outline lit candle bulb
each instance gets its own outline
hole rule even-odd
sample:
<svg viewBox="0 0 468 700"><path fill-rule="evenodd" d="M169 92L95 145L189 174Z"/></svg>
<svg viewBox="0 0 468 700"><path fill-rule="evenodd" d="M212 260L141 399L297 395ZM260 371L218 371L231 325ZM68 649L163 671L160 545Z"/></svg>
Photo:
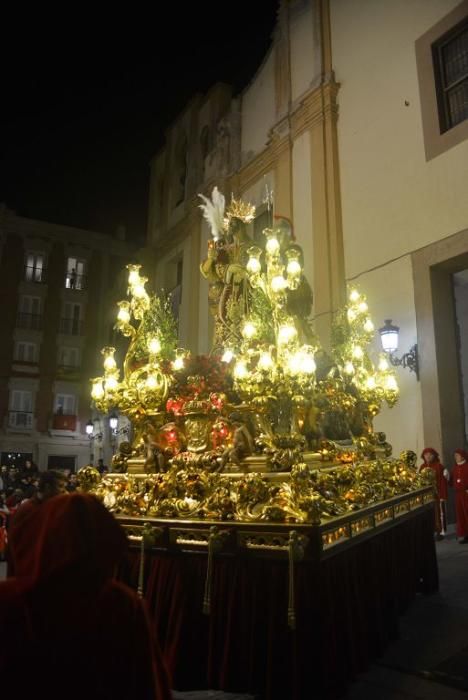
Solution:
<svg viewBox="0 0 468 700"><path fill-rule="evenodd" d="M112 391L116 390L118 386L118 382L116 378L113 376L111 376L106 378L105 383L105 390L108 391Z"/></svg>
<svg viewBox="0 0 468 700"><path fill-rule="evenodd" d="M376 385L375 377L371 376L367 378L366 383L366 387L368 390L372 390L375 389Z"/></svg>
<svg viewBox="0 0 468 700"><path fill-rule="evenodd" d="M129 286L133 286L138 283L139 283L140 279L140 276L139 271L141 267L141 265L136 265L130 264L126 266L129 271L128 282Z"/></svg>
<svg viewBox="0 0 468 700"><path fill-rule="evenodd" d="M267 252L271 255L274 255L278 253L280 246L278 239L274 236L272 235L268 237L266 244L266 248Z"/></svg>
<svg viewBox="0 0 468 700"><path fill-rule="evenodd" d="M280 326L278 330L278 342L281 344L285 344L289 342L297 335L297 331L294 325L290 324L285 324Z"/></svg>
<svg viewBox="0 0 468 700"><path fill-rule="evenodd" d="M265 351L261 353L258 362L258 368L261 370L266 371L270 370L273 366L273 361L272 357L270 353Z"/></svg>
<svg viewBox="0 0 468 700"><path fill-rule="evenodd" d="M364 329L365 331L370 333L374 331L374 326L373 322L369 319L367 319L364 324Z"/></svg>
<svg viewBox="0 0 468 700"><path fill-rule="evenodd" d="M380 371L387 371L389 368L389 364L386 358L382 357L379 361L378 367Z"/></svg>
<svg viewBox="0 0 468 700"><path fill-rule="evenodd" d="M172 364L173 369L177 371L183 369L184 365L184 359L182 355L178 355L175 359Z"/></svg>
<svg viewBox="0 0 468 700"><path fill-rule="evenodd" d="M353 289L350 293L349 298L351 302L355 302L360 298L360 294L356 291L358 290Z"/></svg>
<svg viewBox="0 0 468 700"><path fill-rule="evenodd" d="M364 354L362 348L359 346L354 346L352 352L353 357L357 359L362 359Z"/></svg>
<svg viewBox="0 0 468 700"><path fill-rule="evenodd" d="M93 399L97 400L103 397L104 393L104 389L102 384L102 380L103 379L99 378L95 380L93 380L91 395Z"/></svg>
<svg viewBox="0 0 468 700"><path fill-rule="evenodd" d="M149 374L146 380L146 384L147 388L151 389L155 389L158 385L158 382L156 378L153 374Z"/></svg>
<svg viewBox="0 0 468 700"><path fill-rule="evenodd" d="M385 385L387 390L392 391L398 391L398 386L395 378L392 374L386 378L386 380Z"/></svg>
<svg viewBox="0 0 468 700"><path fill-rule="evenodd" d="M148 344L148 349L151 354L156 354L160 352L161 348L161 344L159 338L155 337L153 337L149 339Z"/></svg>
<svg viewBox="0 0 468 700"><path fill-rule="evenodd" d="M222 356L222 361L226 363L230 363L234 356L234 353L229 349L225 349L225 350Z"/></svg>
<svg viewBox="0 0 468 700"><path fill-rule="evenodd" d="M118 303L119 309L118 314L117 316L118 320L124 323L128 323L130 321L130 317L129 302L124 301Z"/></svg>
<svg viewBox="0 0 468 700"><path fill-rule="evenodd" d="M108 346L103 348L101 352L104 357L103 365L106 372L110 372L116 368L116 362L114 357L115 349L116 348Z"/></svg>
<svg viewBox="0 0 468 700"><path fill-rule="evenodd" d="M247 271L253 275L257 274L261 271L261 267L260 256L262 251L259 247L255 246L251 246L247 251L249 258L247 264Z"/></svg>
<svg viewBox="0 0 468 700"><path fill-rule="evenodd" d="M244 325L242 329L242 334L244 338L249 339L253 338L255 336L256 332L256 327L254 323L250 321L247 321Z"/></svg>
<svg viewBox="0 0 468 700"><path fill-rule="evenodd" d="M248 375L248 371L245 362L241 360L240 360L236 362L233 372L235 377L235 378L240 379L246 378Z"/></svg>
<svg viewBox="0 0 468 700"><path fill-rule="evenodd" d="M271 288L274 293L276 293L280 292L286 288L287 286L287 280L282 276L284 275L275 275L271 280Z"/></svg>
<svg viewBox="0 0 468 700"><path fill-rule="evenodd" d="M346 374L350 375L354 374L355 370L354 365L352 364L353 363L349 361L345 363L344 370Z"/></svg>

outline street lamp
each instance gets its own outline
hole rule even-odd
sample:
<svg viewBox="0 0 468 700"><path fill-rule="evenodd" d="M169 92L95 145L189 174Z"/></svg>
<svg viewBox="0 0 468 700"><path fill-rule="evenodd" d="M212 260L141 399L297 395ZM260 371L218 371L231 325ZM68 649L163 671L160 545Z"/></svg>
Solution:
<svg viewBox="0 0 468 700"><path fill-rule="evenodd" d="M109 425L114 435L116 434L116 432L118 424L118 416L114 413L112 413L109 418Z"/></svg>
<svg viewBox="0 0 468 700"><path fill-rule="evenodd" d="M390 362L393 366L401 366L408 369L416 374L417 379L419 382L419 370L418 351L417 344L414 344L407 353L403 354L401 358L396 357L394 354L398 348L399 340L399 327L392 324L392 319L386 319L384 326L379 329L382 347L384 351L387 355Z"/></svg>

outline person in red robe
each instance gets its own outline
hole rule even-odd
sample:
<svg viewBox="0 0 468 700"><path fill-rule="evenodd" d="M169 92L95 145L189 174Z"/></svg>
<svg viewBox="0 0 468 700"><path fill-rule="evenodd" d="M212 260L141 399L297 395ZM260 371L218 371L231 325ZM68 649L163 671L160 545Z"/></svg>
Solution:
<svg viewBox="0 0 468 700"><path fill-rule="evenodd" d="M454 453L455 464L451 473L451 484L455 490L456 524L456 533L460 543L468 543L468 453L462 449L457 449Z"/></svg>
<svg viewBox="0 0 468 700"><path fill-rule="evenodd" d="M40 683L48 700L99 700L170 700L172 696L164 663L152 630L144 603L135 592L114 578L117 567L125 554L128 546L124 531L96 497L79 493L52 497L37 510L35 519L36 533L35 546L30 549L28 573L26 569L25 551L15 571L22 572L0 584L0 625L3 641L0 647L0 675L4 697L35 697Z"/></svg>
<svg viewBox="0 0 468 700"><path fill-rule="evenodd" d="M450 477L449 471L440 463L439 455L435 449L431 447L426 447L421 454L423 462L420 466L418 471L428 468L434 472L436 495L434 503L435 513L435 533L437 539L442 539L446 535L447 525L447 512L446 508L448 497L448 485Z"/></svg>

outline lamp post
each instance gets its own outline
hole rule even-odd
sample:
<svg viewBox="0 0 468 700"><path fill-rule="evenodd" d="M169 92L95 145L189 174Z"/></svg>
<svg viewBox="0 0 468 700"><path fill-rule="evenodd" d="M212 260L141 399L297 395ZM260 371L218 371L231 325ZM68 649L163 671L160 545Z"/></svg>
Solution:
<svg viewBox="0 0 468 700"><path fill-rule="evenodd" d="M404 354L399 359L394 353L397 351L399 342L399 327L392 324L392 319L386 319L384 326L379 329L382 347L384 351L387 355L390 362L393 366L401 366L408 369L416 374L417 379L419 382L419 370L418 351L417 344L413 345L408 352Z"/></svg>

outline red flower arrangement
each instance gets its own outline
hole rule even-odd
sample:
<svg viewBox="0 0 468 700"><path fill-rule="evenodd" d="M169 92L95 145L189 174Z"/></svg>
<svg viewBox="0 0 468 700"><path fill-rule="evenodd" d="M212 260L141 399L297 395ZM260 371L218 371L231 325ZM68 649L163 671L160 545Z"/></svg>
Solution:
<svg viewBox="0 0 468 700"><path fill-rule="evenodd" d="M177 416L184 415L188 402L199 402L202 410L209 411L221 412L226 399L225 393L231 391L232 383L227 364L222 362L219 357L200 355L187 358L185 362L184 368L174 373L174 381L172 387L171 395L166 404L166 410Z"/></svg>

